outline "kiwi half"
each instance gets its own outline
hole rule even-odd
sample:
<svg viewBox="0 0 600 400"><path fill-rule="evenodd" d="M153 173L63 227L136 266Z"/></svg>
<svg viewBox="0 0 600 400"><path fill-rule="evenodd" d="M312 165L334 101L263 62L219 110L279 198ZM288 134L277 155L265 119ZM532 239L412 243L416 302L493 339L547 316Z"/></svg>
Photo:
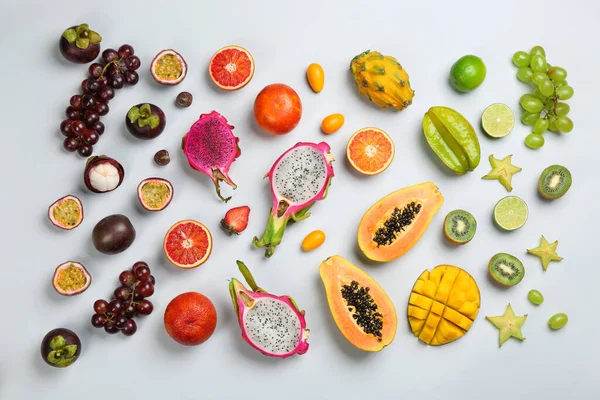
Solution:
<svg viewBox="0 0 600 400"><path fill-rule="evenodd" d="M570 188L572 181L571 173L566 167L559 165L552 165L543 170L538 182L538 190L541 196L547 199L556 199L562 197Z"/></svg>
<svg viewBox="0 0 600 400"><path fill-rule="evenodd" d="M513 256L505 253L498 253L491 258L488 267L488 272L493 279L500 284L506 286L513 286L519 283L523 278L525 274L525 270L523 265L520 260Z"/></svg>
<svg viewBox="0 0 600 400"><path fill-rule="evenodd" d="M457 209L459 210L454 210L447 214L444 223L444 234L447 240L454 244L463 245L472 240L476 231L477 223L474 217L468 211Z"/></svg>

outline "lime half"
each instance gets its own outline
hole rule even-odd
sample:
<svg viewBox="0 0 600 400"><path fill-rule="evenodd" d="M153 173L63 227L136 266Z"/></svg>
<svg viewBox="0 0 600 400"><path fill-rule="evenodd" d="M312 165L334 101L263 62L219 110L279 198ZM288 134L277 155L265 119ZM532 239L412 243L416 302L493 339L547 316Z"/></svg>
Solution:
<svg viewBox="0 0 600 400"><path fill-rule="evenodd" d="M499 201L494 208L494 219L498 226L505 230L512 231L521 228L525 223L528 217L528 208L526 203L521 198L514 196L507 196Z"/></svg>
<svg viewBox="0 0 600 400"><path fill-rule="evenodd" d="M513 112L507 105L499 103L490 105L486 108L481 117L482 127L486 134L494 138L499 138L507 136L512 130L514 126L515 120Z"/></svg>

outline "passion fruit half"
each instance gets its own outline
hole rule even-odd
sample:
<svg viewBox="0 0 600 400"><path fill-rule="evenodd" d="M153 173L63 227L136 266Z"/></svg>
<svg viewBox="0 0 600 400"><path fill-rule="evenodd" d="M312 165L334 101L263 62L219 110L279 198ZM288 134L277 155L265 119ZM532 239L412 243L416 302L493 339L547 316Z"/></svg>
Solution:
<svg viewBox="0 0 600 400"><path fill-rule="evenodd" d="M84 173L84 183L89 190L95 193L104 193L112 191L119 187L123 181L125 172L123 167L119 162L114 159L101 154L100 156L92 156L87 161Z"/></svg>
<svg viewBox="0 0 600 400"><path fill-rule="evenodd" d="M160 178L153 177L141 181L137 190L139 200L142 207L149 211L159 211L165 209L170 204L174 192L172 184L168 180Z"/></svg>
<svg viewBox="0 0 600 400"><path fill-rule="evenodd" d="M64 230L71 230L77 227L82 223L84 216L82 203L81 203L80 199L72 195L67 195L57 200L51 205L49 206L48 213L48 217L53 225Z"/></svg>
<svg viewBox="0 0 600 400"><path fill-rule="evenodd" d="M88 271L81 263L73 261L68 261L59 265L55 270L52 281L54 289L60 294L66 296L70 296L79 294L86 290L91 285L92 278Z"/></svg>
<svg viewBox="0 0 600 400"><path fill-rule="evenodd" d="M173 49L167 49L158 53L152 61L150 67L151 73L155 80L159 83L167 85L175 85L183 81L187 73L187 64L181 55Z"/></svg>
<svg viewBox="0 0 600 400"><path fill-rule="evenodd" d="M153 104L147 103L140 103L130 108L126 116L125 121L126 126L131 135L139 139L153 139L157 137L163 132L166 125L166 117L161 108Z"/></svg>
<svg viewBox="0 0 600 400"><path fill-rule="evenodd" d="M81 342L76 333L66 328L57 328L48 332L43 339L41 345L41 357L50 366L58 368L64 368L69 366L75 362L79 357L81 352Z"/></svg>

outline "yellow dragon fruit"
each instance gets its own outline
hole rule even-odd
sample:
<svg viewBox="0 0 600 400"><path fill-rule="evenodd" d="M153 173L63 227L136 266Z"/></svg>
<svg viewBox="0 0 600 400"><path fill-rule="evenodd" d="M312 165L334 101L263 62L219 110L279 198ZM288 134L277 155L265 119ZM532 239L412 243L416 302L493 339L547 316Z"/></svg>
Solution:
<svg viewBox="0 0 600 400"><path fill-rule="evenodd" d="M400 111L410 105L414 96L414 91L410 88L409 76L396 59L390 56L385 56L378 52L368 50L353 58L350 67L356 83L361 94L365 96L382 108L394 107Z"/></svg>

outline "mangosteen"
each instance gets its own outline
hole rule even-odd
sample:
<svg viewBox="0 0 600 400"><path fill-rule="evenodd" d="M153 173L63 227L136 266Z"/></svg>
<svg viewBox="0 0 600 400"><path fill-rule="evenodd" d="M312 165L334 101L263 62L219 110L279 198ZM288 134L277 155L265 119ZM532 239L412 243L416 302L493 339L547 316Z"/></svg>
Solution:
<svg viewBox="0 0 600 400"><path fill-rule="evenodd" d="M96 249L100 252L107 255L118 254L128 249L135 239L136 235L135 229L130 221L126 216L119 214L114 214L106 217L99 221L94 228L92 234L93 243Z"/></svg>
<svg viewBox="0 0 600 400"><path fill-rule="evenodd" d="M148 103L142 103L132 107L128 112L125 119L126 126L129 132L135 137L141 139L153 139L159 136L163 131L166 125L166 118L164 112L158 106Z"/></svg>
<svg viewBox="0 0 600 400"><path fill-rule="evenodd" d="M83 23L79 25L71 27L64 31L59 42L60 53L69 61L74 63L85 64L90 62L96 58L100 51L100 43L102 39L100 35L94 31L90 30L88 24Z"/></svg>
<svg viewBox="0 0 600 400"><path fill-rule="evenodd" d="M121 185L124 178L124 168L119 162L114 159L101 154L100 156L92 156L87 161L84 173L84 183L89 190L95 193L104 193L112 191Z"/></svg>
<svg viewBox="0 0 600 400"><path fill-rule="evenodd" d="M71 330L64 328L56 328L47 333L43 339L41 345L41 356L48 365L58 368L64 368L69 366L77 360L81 352L81 342L78 336Z"/></svg>

